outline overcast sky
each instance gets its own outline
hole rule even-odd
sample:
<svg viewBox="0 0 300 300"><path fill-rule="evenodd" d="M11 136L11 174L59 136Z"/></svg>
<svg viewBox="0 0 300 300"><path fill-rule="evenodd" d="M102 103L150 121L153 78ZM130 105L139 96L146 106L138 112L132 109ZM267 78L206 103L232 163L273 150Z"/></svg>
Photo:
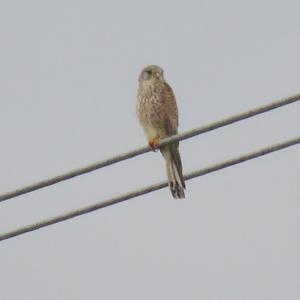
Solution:
<svg viewBox="0 0 300 300"><path fill-rule="evenodd" d="M135 114L137 79L141 69L148 64L158 64L164 69L166 78L175 91L180 115L180 132L244 111L299 92L300 48L300 1L230 1L137 1L1 0L0 5L0 132L1 139L0 172L0 193L146 145L146 140ZM156 300L207 299L212 300L299 299L300 291L300 173L299 145L187 182L186 201L173 200L168 188L0 243L0 300L107 299ZM5 202L0 204L0 233L87 205L166 179L165 163L159 153L149 153L106 168ZM183 142L180 149L185 173L272 144L300 135L300 103L288 106Z"/></svg>

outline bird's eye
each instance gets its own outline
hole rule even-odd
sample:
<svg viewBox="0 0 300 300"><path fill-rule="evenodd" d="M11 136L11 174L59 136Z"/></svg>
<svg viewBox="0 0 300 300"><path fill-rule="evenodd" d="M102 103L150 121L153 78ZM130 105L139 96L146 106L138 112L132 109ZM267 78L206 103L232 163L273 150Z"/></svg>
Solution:
<svg viewBox="0 0 300 300"><path fill-rule="evenodd" d="M151 75L151 71L150 70L146 70L144 73L144 79L147 79L145 80L150 79Z"/></svg>

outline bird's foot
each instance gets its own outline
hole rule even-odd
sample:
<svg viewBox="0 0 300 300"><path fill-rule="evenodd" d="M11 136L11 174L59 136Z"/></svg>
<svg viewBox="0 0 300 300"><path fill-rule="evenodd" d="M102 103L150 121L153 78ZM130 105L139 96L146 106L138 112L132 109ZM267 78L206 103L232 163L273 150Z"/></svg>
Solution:
<svg viewBox="0 0 300 300"><path fill-rule="evenodd" d="M155 139L151 139L148 144L149 144L149 145L153 152L154 150L154 152L158 151L158 143L159 139L157 138L153 138Z"/></svg>

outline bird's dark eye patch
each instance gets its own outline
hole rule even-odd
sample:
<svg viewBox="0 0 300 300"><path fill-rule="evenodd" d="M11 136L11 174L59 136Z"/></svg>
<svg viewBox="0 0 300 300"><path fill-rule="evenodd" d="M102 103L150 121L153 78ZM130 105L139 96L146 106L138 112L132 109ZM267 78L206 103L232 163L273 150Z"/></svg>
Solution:
<svg viewBox="0 0 300 300"><path fill-rule="evenodd" d="M150 70L145 70L143 74L144 79L147 80L151 78L152 71Z"/></svg>

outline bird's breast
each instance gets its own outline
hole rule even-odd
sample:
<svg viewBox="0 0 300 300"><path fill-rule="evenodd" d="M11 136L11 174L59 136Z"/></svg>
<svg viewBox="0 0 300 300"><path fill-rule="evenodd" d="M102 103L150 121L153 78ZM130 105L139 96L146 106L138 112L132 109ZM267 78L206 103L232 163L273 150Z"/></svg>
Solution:
<svg viewBox="0 0 300 300"><path fill-rule="evenodd" d="M137 110L137 114L141 124L148 138L150 139L156 136L163 127L164 118L163 117L163 109L162 105L160 92L158 88L152 85L144 84L140 84L138 92Z"/></svg>

